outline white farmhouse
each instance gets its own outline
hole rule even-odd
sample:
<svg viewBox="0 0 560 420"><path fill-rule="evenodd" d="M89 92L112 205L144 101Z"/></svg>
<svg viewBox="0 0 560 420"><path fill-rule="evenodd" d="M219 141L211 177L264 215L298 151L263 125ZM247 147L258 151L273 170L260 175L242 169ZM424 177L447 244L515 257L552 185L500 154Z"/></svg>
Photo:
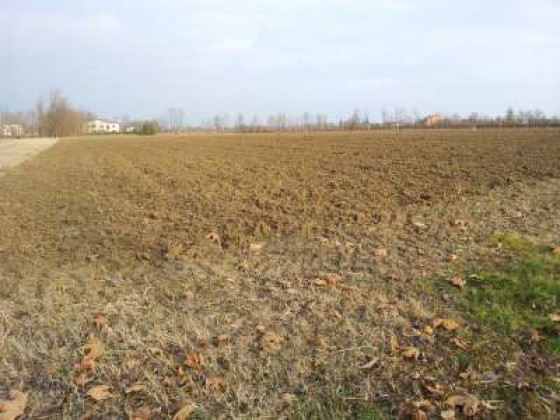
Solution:
<svg viewBox="0 0 560 420"><path fill-rule="evenodd" d="M1 124L0 127L0 136L3 137L19 137L23 135L24 134L24 130L22 125L20 124Z"/></svg>
<svg viewBox="0 0 560 420"><path fill-rule="evenodd" d="M120 131L120 123L105 121L97 119L87 123L87 130L88 134L98 134L119 133Z"/></svg>

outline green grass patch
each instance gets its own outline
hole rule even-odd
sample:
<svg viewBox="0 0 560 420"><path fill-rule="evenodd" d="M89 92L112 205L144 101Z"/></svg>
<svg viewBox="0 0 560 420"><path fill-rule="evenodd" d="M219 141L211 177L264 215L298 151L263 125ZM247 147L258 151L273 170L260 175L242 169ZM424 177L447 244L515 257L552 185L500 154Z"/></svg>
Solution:
<svg viewBox="0 0 560 420"><path fill-rule="evenodd" d="M556 334L558 325L547 317L559 311L560 295L560 257L551 253L549 249L532 243L525 238L509 232L496 234L496 238L502 246L514 252L518 258L510 264L503 265L494 270L472 274L468 279L468 286L464 302L465 308L479 324L491 327L503 334L510 334L518 331L535 329L550 335ZM548 348L554 352L559 352L560 342L558 337L550 337Z"/></svg>
<svg viewBox="0 0 560 420"><path fill-rule="evenodd" d="M349 418L363 420L383 420L389 417L385 408L371 403L350 397L350 393L342 387L334 389L324 389L320 392L312 397L304 399L300 401L292 407L291 419L336 419Z"/></svg>

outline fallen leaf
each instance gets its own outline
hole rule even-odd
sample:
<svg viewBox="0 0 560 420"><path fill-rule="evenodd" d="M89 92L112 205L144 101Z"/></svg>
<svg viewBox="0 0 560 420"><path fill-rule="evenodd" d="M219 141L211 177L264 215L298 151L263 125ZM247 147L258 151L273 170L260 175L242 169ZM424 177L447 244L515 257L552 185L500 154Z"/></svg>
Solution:
<svg viewBox="0 0 560 420"><path fill-rule="evenodd" d="M81 374L75 377L74 376L73 382L76 386L80 387L83 386L92 380L92 378L88 378L85 373L81 373Z"/></svg>
<svg viewBox="0 0 560 420"><path fill-rule="evenodd" d="M535 343L537 343L545 339L544 338L544 337L540 335L539 331L537 330L532 330L531 333L531 341Z"/></svg>
<svg viewBox="0 0 560 420"><path fill-rule="evenodd" d="M440 396L444 394L444 389L442 385L436 384L433 386L426 384L425 383L424 387L429 394L436 396Z"/></svg>
<svg viewBox="0 0 560 420"><path fill-rule="evenodd" d="M112 387L105 385L99 385L92 388L88 391L86 395L90 397L96 401L96 402L105 400L112 397L113 396L110 391Z"/></svg>
<svg viewBox="0 0 560 420"><path fill-rule="evenodd" d="M410 325L411 324L407 324L402 327L402 335L405 337L411 338L412 337L417 337L421 335L421 332L415 328Z"/></svg>
<svg viewBox="0 0 560 420"><path fill-rule="evenodd" d="M108 319L106 315L101 313L99 313L94 316L94 322L93 320L94 325L98 328L102 328L104 326L108 324Z"/></svg>
<svg viewBox="0 0 560 420"><path fill-rule="evenodd" d="M455 410L457 407L462 408L463 412L467 417L474 416L479 410L481 402L478 398L469 394L464 395L456 395L449 397L446 401L447 405Z"/></svg>
<svg viewBox="0 0 560 420"><path fill-rule="evenodd" d="M147 406L143 406L133 410L131 410L127 411L128 416L129 420L150 420L152 416L152 410Z"/></svg>
<svg viewBox="0 0 560 420"><path fill-rule="evenodd" d="M427 325L426 325L424 329L424 333L427 335L432 335L433 333L433 328L431 326Z"/></svg>
<svg viewBox="0 0 560 420"><path fill-rule="evenodd" d="M208 389L218 392L224 392L226 389L226 382L221 378L214 376L206 378L205 384Z"/></svg>
<svg viewBox="0 0 560 420"><path fill-rule="evenodd" d="M193 413L198 409L198 405L197 405L193 403L188 403L185 405L174 415L173 420L188 420L188 419L191 415Z"/></svg>
<svg viewBox="0 0 560 420"><path fill-rule="evenodd" d="M455 345L459 348L466 351L468 348L469 343L465 341L456 338L452 340Z"/></svg>
<svg viewBox="0 0 560 420"><path fill-rule="evenodd" d="M205 362L203 356L198 352L191 352L187 357L184 362L185 365L194 369L198 372L201 373L205 365Z"/></svg>
<svg viewBox="0 0 560 420"><path fill-rule="evenodd" d="M316 279L314 280L313 281L313 285L317 287L325 287L327 286L327 282L325 280L321 279Z"/></svg>
<svg viewBox="0 0 560 420"><path fill-rule="evenodd" d="M560 314L550 314L548 317L551 321L556 322L560 322Z"/></svg>
<svg viewBox="0 0 560 420"><path fill-rule="evenodd" d="M147 390L148 388L146 383L142 382L135 382L129 387L125 390L125 394L128 394L138 392L142 392Z"/></svg>
<svg viewBox="0 0 560 420"><path fill-rule="evenodd" d="M445 410L441 411L440 415L443 420L448 420L455 419L455 410L451 409L449 410Z"/></svg>
<svg viewBox="0 0 560 420"><path fill-rule="evenodd" d="M417 360L420 354L420 352L417 348L413 347L405 347L401 349L401 354L405 359L412 360Z"/></svg>
<svg viewBox="0 0 560 420"><path fill-rule="evenodd" d="M275 353L279 351L283 345L284 339L283 337L273 332L270 331L265 333L261 338L261 344L263 348L267 351L271 353Z"/></svg>
<svg viewBox="0 0 560 420"><path fill-rule="evenodd" d="M290 405L291 405L298 400L296 399L298 399L296 395L288 393L284 393L282 396L282 400L285 404Z"/></svg>
<svg viewBox="0 0 560 420"><path fill-rule="evenodd" d="M163 386L170 388L175 388L177 387L179 383L179 379L175 376L167 376L161 382Z"/></svg>
<svg viewBox="0 0 560 420"><path fill-rule="evenodd" d="M335 273L329 273L324 277L327 284L331 286L335 286L342 282L342 277L339 275Z"/></svg>
<svg viewBox="0 0 560 420"><path fill-rule="evenodd" d="M420 230L426 229L427 227L428 226L424 223L420 222L413 222L413 226Z"/></svg>
<svg viewBox="0 0 560 420"><path fill-rule="evenodd" d="M250 251L254 252L258 252L261 251L264 246L264 244L262 243L251 243L249 247Z"/></svg>
<svg viewBox="0 0 560 420"><path fill-rule="evenodd" d="M449 283L461 290L466 286L466 282L462 277L458 276L455 276L450 279L449 278Z"/></svg>
<svg viewBox="0 0 560 420"><path fill-rule="evenodd" d="M365 364L359 367L361 369L369 369L373 367L378 363L379 359L377 358L373 358L372 360Z"/></svg>
<svg viewBox="0 0 560 420"><path fill-rule="evenodd" d="M379 306L379 310L385 314L387 314L393 316L399 316L400 314L398 308L394 305L386 303L384 303Z"/></svg>
<svg viewBox="0 0 560 420"><path fill-rule="evenodd" d="M458 256L455 254L450 254L448 257L448 261L450 262L454 262L458 260Z"/></svg>
<svg viewBox="0 0 560 420"><path fill-rule="evenodd" d="M552 250L552 253L558 255L560 255L560 246L556 246L558 247L554 247Z"/></svg>
<svg viewBox="0 0 560 420"><path fill-rule="evenodd" d="M241 262L243 263L239 263L237 267L238 270L241 271L247 270L249 268L249 264L246 262Z"/></svg>
<svg viewBox="0 0 560 420"><path fill-rule="evenodd" d="M95 363L103 353L104 349L103 343L93 336L83 348L82 348L85 354L81 362L77 367L78 370L91 370L95 367Z"/></svg>
<svg viewBox="0 0 560 420"><path fill-rule="evenodd" d="M399 346L399 341L397 336L393 334L390 338L390 344L389 342L390 347L390 351L393 355L397 353L399 349L400 345Z"/></svg>
<svg viewBox="0 0 560 420"><path fill-rule="evenodd" d="M27 394L17 390L12 390L9 394L9 400L0 401L0 420L14 420L20 416L24 414L25 408L27 404L27 400L28 398Z"/></svg>
<svg viewBox="0 0 560 420"><path fill-rule="evenodd" d="M434 321L434 327L437 328L442 328L448 331L453 331L459 328L460 325L454 320L450 319L436 318Z"/></svg>
<svg viewBox="0 0 560 420"><path fill-rule="evenodd" d="M428 418L426 413L422 410L417 410L412 417L413 419L414 420L427 420Z"/></svg>
<svg viewBox="0 0 560 420"><path fill-rule="evenodd" d="M384 258L388 256L388 252L386 248L382 247L378 247L373 250L373 252L374 256L378 258Z"/></svg>
<svg viewBox="0 0 560 420"><path fill-rule="evenodd" d="M227 335L223 334L218 336L214 338L214 344L215 346L219 346L224 345L230 342L230 337Z"/></svg>
<svg viewBox="0 0 560 420"><path fill-rule="evenodd" d="M214 232L210 232L206 237L206 239L207 239L214 243L219 244L221 243L221 239L218 233Z"/></svg>

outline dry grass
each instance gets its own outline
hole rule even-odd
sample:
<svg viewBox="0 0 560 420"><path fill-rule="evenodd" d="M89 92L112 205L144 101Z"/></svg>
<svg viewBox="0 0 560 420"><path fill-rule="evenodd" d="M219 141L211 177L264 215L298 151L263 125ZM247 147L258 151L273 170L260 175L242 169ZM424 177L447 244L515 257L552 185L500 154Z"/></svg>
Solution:
<svg viewBox="0 0 560 420"><path fill-rule="evenodd" d="M470 393L485 401L501 400L498 410L480 407L479 416L554 416L558 389L558 358L542 343L532 341L523 334L504 336L476 323L460 306L464 292L440 286L449 276L516 257L515 251L498 247L492 239L494 230L514 230L549 246L560 240L560 133L556 131L431 131L345 134L87 138L66 140L0 179L0 347L0 391L19 388L29 392L27 416L48 418L65 417L119 418L145 408L156 418L168 418L188 403L196 404L195 417L390 417L417 413L419 409L437 416L450 395ZM91 370L83 371L84 346L94 336L105 348ZM86 393L97 384L111 386L111 398L96 403ZM456 332L434 327L436 317L458 320L460 327Z"/></svg>

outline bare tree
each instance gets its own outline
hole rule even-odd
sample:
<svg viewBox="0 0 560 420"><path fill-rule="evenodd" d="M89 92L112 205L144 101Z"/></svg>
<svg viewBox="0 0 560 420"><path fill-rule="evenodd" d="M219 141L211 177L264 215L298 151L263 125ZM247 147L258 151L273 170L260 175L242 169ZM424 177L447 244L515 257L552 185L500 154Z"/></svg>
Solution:
<svg viewBox="0 0 560 420"><path fill-rule="evenodd" d="M240 132L244 132L246 130L246 126L243 114L241 113L239 113L236 119L235 127L236 131Z"/></svg>
<svg viewBox="0 0 560 420"><path fill-rule="evenodd" d="M184 111L179 108L168 108L166 113L165 122L167 127L170 132L179 133L179 132L183 126Z"/></svg>
<svg viewBox="0 0 560 420"><path fill-rule="evenodd" d="M40 135L53 137L77 135L84 133L84 126L87 118L87 114L72 108L66 99L57 91L53 91L50 95L48 102L42 99L38 101L36 109L38 131Z"/></svg>

